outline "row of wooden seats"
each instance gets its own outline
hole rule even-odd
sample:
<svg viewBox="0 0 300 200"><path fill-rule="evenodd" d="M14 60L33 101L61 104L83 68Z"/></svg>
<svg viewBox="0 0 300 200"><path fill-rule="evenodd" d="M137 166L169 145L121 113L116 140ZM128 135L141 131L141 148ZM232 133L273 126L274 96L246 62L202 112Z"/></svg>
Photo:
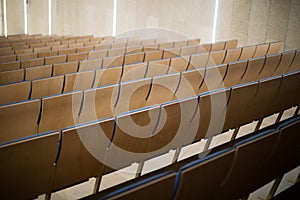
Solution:
<svg viewBox="0 0 300 200"><path fill-rule="evenodd" d="M99 199L103 200L110 199L159 199L163 200L170 199L176 199L180 200L185 199L195 200L202 199L210 200L217 199L238 199L246 197L252 192L275 179L281 176L285 173L299 166L300 163L299 150L296 146L299 146L300 137L298 133L300 128L300 118L299 116L280 123L234 142L232 142L216 149L206 157L200 159L196 156L185 160L140 178L100 192L96 194L83 199Z"/></svg>
<svg viewBox="0 0 300 200"><path fill-rule="evenodd" d="M52 44L55 45L61 44L78 43L97 42L101 42L107 38L107 37L92 38L82 37L63 38L59 37L45 37L47 38L33 39L26 39L22 38L18 40L17 39L12 41L8 40L1 40L0 43L0 48L2 51L5 50L15 50L19 49L37 47L43 44L42 46L48 46ZM45 43L47 44L49 45L45 45Z"/></svg>
<svg viewBox="0 0 300 200"><path fill-rule="evenodd" d="M55 56L66 56L71 54L73 58L67 59L71 61L97 58L101 58L105 57L125 54L129 53L149 51L150 50L157 50L160 45L160 47L167 46L171 46L175 45L174 41L169 43L160 43L155 45L137 46L133 46L121 48L106 49L110 47L104 45L96 46L94 51L94 46L75 48L64 49L51 51L43 51L36 53L27 53L23 54L15 55L4 56L0 57L0 71L6 71L10 70L19 69L20 67L25 68L22 66L22 62L28 62L32 64L28 64L24 67L38 66L35 64L38 64L36 60L41 60L45 57L51 57L52 55L52 60L56 58ZM188 41L186 41L186 45L188 45ZM60 58L57 62L61 62Z"/></svg>
<svg viewBox="0 0 300 200"><path fill-rule="evenodd" d="M108 74L101 76L101 72L95 77L94 71L89 71L83 72L79 78L75 76L67 76L64 83L64 76L58 76L52 81L46 82L34 81L17 84L7 85L12 87L2 87L2 101L10 102L12 97L23 99L45 97L41 99L43 100L35 99L14 104L10 104L1 106L1 112L4 118L5 113L9 112L11 116L2 120L1 125L3 128L2 141L7 141L40 132L55 130L59 130L65 127L76 124L113 116L120 113L177 99L198 95L207 91L230 87L234 85L254 81L274 75L274 72L290 72L299 70L299 58L290 60L282 59L276 68L273 61L287 54L284 53L275 55L233 63L226 65L220 65L202 69L191 70L181 73L175 73L167 75L141 79L88 90L62 94L54 96L44 97L48 94L64 92L89 88L94 84L102 83L107 85L106 78L111 77L121 77L114 74ZM132 100L128 106L128 95L135 91L138 87L138 92L133 93L130 97ZM74 117L70 108L77 110ZM77 102L76 107L72 106L73 101ZM20 124L20 126L13 126L14 123ZM41 121L37 120L38 116L41 116ZM13 87L18 88L15 91Z"/></svg>
<svg viewBox="0 0 300 200"><path fill-rule="evenodd" d="M136 40L130 41L123 43L113 43L101 41L89 41L81 42L77 41L71 42L70 40L64 41L53 42L47 43L36 43L28 45L20 45L13 47L6 47L0 48L0 56L4 56L18 54L32 53L35 52L37 53L47 51L55 51L68 49L79 48L79 49L83 48L90 49L89 51L95 50L99 50L113 48L117 48L144 45L142 46L157 44L159 40L153 39L149 40ZM191 43L194 40L190 40ZM179 44L181 43L179 42L175 42Z"/></svg>
<svg viewBox="0 0 300 200"><path fill-rule="evenodd" d="M156 62L146 63L140 63L141 66L147 67L151 65L156 67L155 75L161 75L159 74L178 72L196 68L202 68L213 65L237 61L238 60L250 59L254 56L264 56L270 53L275 53L275 51L265 51L255 54L248 49L254 49L255 46L240 47L235 49L229 49L221 51L217 51L208 53L204 53L187 56L179 56L172 58L161 58L166 56L168 51L153 51L128 54L123 56L105 57L98 59L92 59L92 53L97 53L92 51L89 55L83 54L69 54L68 58L70 62L68 63L64 63L54 64L67 60L66 55L50 57L46 57L44 63L50 64L53 63L53 67L48 65L28 68L33 65L42 64L43 60L41 59L36 59L25 61L23 61L23 67L26 66L26 69L19 69L0 72L0 84L6 84L20 82L26 80L32 80L42 78L70 73L97 69L102 68L106 69L115 66L122 66L126 65L126 68L129 68L129 65L133 63L146 62L153 60L157 60ZM19 67L20 62L11 62L10 65L2 65L2 69L15 68ZM83 60L87 55L89 60L80 61L79 68L77 60ZM131 68L134 68L140 65L132 65ZM116 69L107 69L110 70L116 71ZM140 77L140 73L137 78ZM157 69L162 68L164 69Z"/></svg>
<svg viewBox="0 0 300 200"><path fill-rule="evenodd" d="M71 44L67 45L59 45L50 47L41 47L37 48L29 49L16 50L16 55L0 56L0 63L10 62L15 61L21 61L31 59L41 58L51 56L63 55L73 53L89 53L90 57L93 57L94 51L102 51L98 53L100 53L101 57L120 55L127 53L147 51L148 50L153 50L164 49L166 46L171 48L178 43L174 42L162 43L153 44L139 45L140 41L134 41L135 45L125 46L126 43L119 43L107 45L89 46L84 46L80 43ZM189 45L187 40L185 44L181 42L184 45ZM221 50L223 49L218 49Z"/></svg>
<svg viewBox="0 0 300 200"><path fill-rule="evenodd" d="M140 162L168 151L220 133L225 130L241 125L271 114L276 113L293 106L299 106L300 101L298 93L300 86L300 70L293 73L236 86L231 88L213 91L188 98L164 103L160 105L148 107L119 115L113 118L108 118L64 129L60 132L49 132L10 142L1 145L1 180L4 189L1 195L13 198L31 198L39 194L52 192L86 180L94 176L101 176L115 169L119 169L136 162ZM221 100L224 95L229 99L219 105L215 109L211 109L213 99ZM80 102L78 101L79 92L73 98L73 111L77 113ZM127 122L133 118L135 123L139 125L134 128ZM219 116L224 114L225 125L221 124ZM60 102L61 107L65 107L67 103L66 99ZM120 152L120 148L126 151L125 155ZM208 124L213 124L214 128L210 129ZM19 188L18 193L14 192L15 188ZM52 123L57 123L61 119L57 119ZM261 154L261 158L265 159L265 154ZM230 188L221 192L232 191ZM223 112L227 104L227 112ZM124 130L124 125L130 129ZM147 120L150 115L152 120ZM46 122L51 124L51 119ZM14 176L20 181L15 181ZM251 162L256 164L262 162ZM296 131L293 135L298 135ZM277 146L272 143L272 147ZM264 169L260 167L254 169Z"/></svg>
<svg viewBox="0 0 300 200"><path fill-rule="evenodd" d="M284 73L298 69L298 64L300 55L299 50L262 57L248 61L237 62L228 64L224 64L217 67L212 67L207 70L203 69L211 65L223 63L225 53L225 51L221 51L191 55L191 59L189 58L184 59L180 57L167 60L155 61L144 63L128 65L121 67L115 67L90 71L85 71L100 68L102 60L91 60L81 61L78 69L78 63L74 62L44 66L33 68L26 68L25 79L33 81L26 81L0 86L0 93L9 95L2 95L0 104L7 104L13 102L35 98L40 98L51 95L104 86L139 79L153 77L166 74L173 74L173 80L174 88L181 88L179 82L183 77L187 77L195 91L202 91L207 90L206 86L202 88L200 84L203 82L202 77L206 74L205 82L209 83L211 88L225 84L226 87L231 86L230 81L234 83L246 82ZM22 80L24 71L17 70L12 72L19 72L13 76ZM9 79L9 73L0 72L0 80L5 80L4 76ZM216 68L222 77L222 81L216 81ZM80 72L56 76L65 72L73 72L71 70ZM54 77L38 79L37 78L43 77L52 75ZM195 68L196 70L189 72ZM224 76L228 74L227 78ZM230 74L235 73L235 75Z"/></svg>

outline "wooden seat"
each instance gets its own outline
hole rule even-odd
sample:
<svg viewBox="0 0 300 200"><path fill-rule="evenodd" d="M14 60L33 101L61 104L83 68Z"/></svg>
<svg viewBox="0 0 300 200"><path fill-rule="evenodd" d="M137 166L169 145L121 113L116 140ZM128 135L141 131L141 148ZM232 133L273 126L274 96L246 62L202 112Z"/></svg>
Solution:
<svg viewBox="0 0 300 200"><path fill-rule="evenodd" d="M110 49L106 50L108 51L107 56L118 56L126 54L125 53L125 48L124 47L122 48Z"/></svg>
<svg viewBox="0 0 300 200"><path fill-rule="evenodd" d="M210 43L208 44L203 44L199 46L198 47L197 51L198 53L205 52L210 52L212 48L212 44Z"/></svg>
<svg viewBox="0 0 300 200"><path fill-rule="evenodd" d="M181 48L179 47L173 47L175 48L165 49L163 51L163 59L165 59L177 57L180 55Z"/></svg>
<svg viewBox="0 0 300 200"><path fill-rule="evenodd" d="M189 64L190 56L179 56L181 57L172 58L170 61L170 66L168 72L168 73L181 72L185 71L188 68Z"/></svg>
<svg viewBox="0 0 300 200"><path fill-rule="evenodd" d="M71 62L62 63L54 64L53 67L53 76L62 75L70 73L77 72L78 70L78 61L75 61Z"/></svg>
<svg viewBox="0 0 300 200"><path fill-rule="evenodd" d="M65 49L59 49L58 51L58 55L72 54L76 53L76 48L67 48Z"/></svg>
<svg viewBox="0 0 300 200"><path fill-rule="evenodd" d="M206 68L208 69L206 70L203 83L202 83L197 92L197 94L203 93L204 92L216 90L224 87L224 83L223 81L226 73L227 65L224 64L222 65Z"/></svg>
<svg viewBox="0 0 300 200"><path fill-rule="evenodd" d="M26 81L27 82L22 82L9 84L0 86L0 104L6 104L10 103L15 102L26 100L28 99L30 90L30 82Z"/></svg>
<svg viewBox="0 0 300 200"><path fill-rule="evenodd" d="M180 84L180 75L181 74L177 73L175 74L171 74L166 76L162 76L154 77L152 82L151 89L150 93L147 98L146 106L151 106L157 104L162 104L162 103L176 99L175 94L179 84Z"/></svg>
<svg viewBox="0 0 300 200"><path fill-rule="evenodd" d="M299 166L299 141L299 127L300 129L299 117L297 117L297 118L289 120L279 126L280 134L280 138L275 151L272 157L271 161L269 165L268 171L273 177L277 177Z"/></svg>
<svg viewBox="0 0 300 200"><path fill-rule="evenodd" d="M95 72L96 71L83 71L85 72L81 72L66 74L65 77L65 81L64 88L63 92L70 92L79 90L83 90L92 88L94 80Z"/></svg>
<svg viewBox="0 0 300 200"><path fill-rule="evenodd" d="M79 61L86 60L87 58L88 53L84 52L85 53L69 53L68 56L67 61L70 62L75 61Z"/></svg>
<svg viewBox="0 0 300 200"><path fill-rule="evenodd" d="M118 100L113 112L115 115L126 112L132 110L138 109L146 106L146 99L148 95L150 88L151 84L151 80L150 78L146 78L146 79L122 83L120 84Z"/></svg>
<svg viewBox="0 0 300 200"><path fill-rule="evenodd" d="M75 183L79 183L87 180L92 177L95 177L101 175L103 168L103 163L101 163L105 161L106 150L109 145L110 140L113 130L113 120L108 120L99 122L76 126L62 131L62 142L61 147L54 178L53 186L52 190L55 191L66 187L71 186ZM101 130L105 131L104 133L108 135L101 134ZM84 164L84 167L81 165Z"/></svg>
<svg viewBox="0 0 300 200"><path fill-rule="evenodd" d="M288 69L288 72L292 72L295 71L300 70L300 49L297 49L295 53L295 55L294 59L292 63Z"/></svg>
<svg viewBox="0 0 300 200"><path fill-rule="evenodd" d="M86 46L84 47L78 47L77 49L77 53L89 52L94 50L94 46Z"/></svg>
<svg viewBox="0 0 300 200"><path fill-rule="evenodd" d="M0 66L0 71L4 71L15 70L20 69L20 61L12 61L14 62L1 63Z"/></svg>
<svg viewBox="0 0 300 200"><path fill-rule="evenodd" d="M15 61L17 61L17 56L15 55L9 55L7 56L1 56L0 59L0 63L10 62Z"/></svg>
<svg viewBox="0 0 300 200"><path fill-rule="evenodd" d="M67 56L65 55L57 55L59 56L55 56L45 57L45 63L46 65L49 64L63 63L67 61Z"/></svg>
<svg viewBox="0 0 300 200"><path fill-rule="evenodd" d="M33 59L21 61L21 68L24 69L28 67L31 67L44 65L44 58L36 58L38 59Z"/></svg>
<svg viewBox="0 0 300 200"><path fill-rule="evenodd" d="M102 58L107 56L107 52L109 51L106 50L98 50L94 51L90 51L88 54L88 59L97 59Z"/></svg>
<svg viewBox="0 0 300 200"><path fill-rule="evenodd" d="M108 85L110 86L101 87L84 91L84 102L83 100L82 110L79 116L79 123L83 123L101 119L106 118L112 117L113 115L113 109L118 97L118 85Z"/></svg>
<svg viewBox="0 0 300 200"><path fill-rule="evenodd" d="M195 70L191 70L183 72L182 72L180 84L179 85L175 95L176 95L177 98L183 98L191 96L194 96L198 94L198 91L203 81L203 79L205 75L205 69L193 69Z"/></svg>
<svg viewBox="0 0 300 200"><path fill-rule="evenodd" d="M226 104L227 104L230 93L230 89L218 89L220 90L216 90L204 93L199 96L199 111L200 118L198 122L199 122L197 133L194 139L194 143L195 142L199 141L204 138L209 138L218 134L222 133L226 117Z"/></svg>
<svg viewBox="0 0 300 200"><path fill-rule="evenodd" d="M253 58L256 50L256 46L254 45L252 46L246 46L242 47L242 50L239 60L247 60Z"/></svg>
<svg viewBox="0 0 300 200"><path fill-rule="evenodd" d="M196 55L191 55L190 61L188 69L189 70L197 68L205 68L207 65L209 58L209 53L207 52L203 52L205 53L194 54Z"/></svg>
<svg viewBox="0 0 300 200"><path fill-rule="evenodd" d="M224 41L218 41L220 42L213 43L210 51L218 51L226 49L225 48L226 42Z"/></svg>
<svg viewBox="0 0 300 200"><path fill-rule="evenodd" d="M111 44L110 48L112 49L119 48L125 48L126 47L126 43L122 42L117 42L119 43L115 43Z"/></svg>
<svg viewBox="0 0 300 200"><path fill-rule="evenodd" d="M1 173L1 178L0 183L2 186L3 190L0 195L0 199L30 199L35 198L39 195L49 192L52 174L53 176L54 166L58 150L59 132L51 132L26 138L4 145L0 145ZM17 116L21 117L20 112ZM16 192L16 188L18 188L18 192Z"/></svg>
<svg viewBox="0 0 300 200"><path fill-rule="evenodd" d="M135 53L139 53L143 52L143 47L141 46L127 46L126 50L126 54Z"/></svg>
<svg viewBox="0 0 300 200"><path fill-rule="evenodd" d="M147 157L150 158L169 152L170 149L175 149L192 143L196 134L198 126L199 115L194 115L197 108L198 102L197 97L191 97L183 100L177 100L170 102L165 103L161 105L160 117L158 122L157 127L153 133L149 143L147 153L148 151Z"/></svg>
<svg viewBox="0 0 300 200"><path fill-rule="evenodd" d="M289 67L290 67L294 59L295 55L295 51L293 50L294 51L290 51L281 53L281 59L279 64L275 70L274 68L274 72L273 75L281 75L287 72Z"/></svg>
<svg viewBox="0 0 300 200"><path fill-rule="evenodd" d="M14 54L14 50L0 50L0 56L14 55L12 54Z"/></svg>
<svg viewBox="0 0 300 200"><path fill-rule="evenodd" d="M198 39L194 39L188 40L188 44L186 45L190 46L199 45L201 40L199 37Z"/></svg>
<svg viewBox="0 0 300 200"><path fill-rule="evenodd" d="M258 77L257 78L258 80L261 79L272 76L275 70L278 66L280 62L281 56L281 54L276 54L278 55L267 55L265 61L265 63L263 67L259 73Z"/></svg>
<svg viewBox="0 0 300 200"><path fill-rule="evenodd" d="M143 62L147 62L156 60L160 60L162 59L163 51L161 50L157 50L155 51L151 51L145 52L145 57L143 61Z"/></svg>
<svg viewBox="0 0 300 200"><path fill-rule="evenodd" d="M94 50L105 50L110 49L111 44L103 44L99 43L101 44L95 46Z"/></svg>
<svg viewBox="0 0 300 200"><path fill-rule="evenodd" d="M242 49L243 48L234 48L232 49L227 49L225 58L223 63L226 63L238 61L241 55Z"/></svg>
<svg viewBox="0 0 300 200"><path fill-rule="evenodd" d="M237 48L238 42L238 40L234 39L236 40L230 40L226 41L225 48L223 49L228 49Z"/></svg>
<svg viewBox="0 0 300 200"><path fill-rule="evenodd" d="M187 40L183 40L181 41L175 41L174 44L174 48L179 47L187 46Z"/></svg>
<svg viewBox="0 0 300 200"><path fill-rule="evenodd" d="M64 76L57 76L48 78L34 80L33 79L32 84L31 98L42 98L48 96L57 94L61 94L62 92L64 81Z"/></svg>
<svg viewBox="0 0 300 200"><path fill-rule="evenodd" d="M298 106L300 103L299 91L300 85L300 72L298 71L294 71L296 72L292 72L285 75L283 75L283 79L277 94L272 102L273 107L274 111L276 109L278 112L292 107L294 106Z"/></svg>
<svg viewBox="0 0 300 200"><path fill-rule="evenodd" d="M224 151L218 152L210 155L206 158L199 159L184 166L180 170L179 174L176 175L181 177L176 183L177 189L176 195L174 199L189 199L193 200L202 199L213 199L216 193L220 188L221 184L225 178L231 166L234 159L235 149L225 149ZM209 187L206 186L209 185Z"/></svg>
<svg viewBox="0 0 300 200"><path fill-rule="evenodd" d="M162 59L164 60L154 61L150 61L148 64L147 71L145 77L151 77L160 75L167 74L169 68L170 62L170 60L168 59Z"/></svg>
<svg viewBox="0 0 300 200"><path fill-rule="evenodd" d="M159 48L157 49L166 50L164 49L169 49L174 47L174 42L162 42L164 43L159 43Z"/></svg>
<svg viewBox="0 0 300 200"><path fill-rule="evenodd" d="M54 51L58 50L56 51L63 49L67 49L68 47L68 45L67 44L63 44L61 45L54 45L52 46L52 50L56 50Z"/></svg>
<svg viewBox="0 0 300 200"><path fill-rule="evenodd" d="M283 42L279 41L280 42L272 42L268 45L270 45L267 53L268 55L273 54L278 54L280 51L283 45Z"/></svg>
<svg viewBox="0 0 300 200"><path fill-rule="evenodd" d="M181 48L181 56L183 56L192 54L196 54L197 52L197 50L198 46L196 45L192 46L186 46Z"/></svg>
<svg viewBox="0 0 300 200"><path fill-rule="evenodd" d="M36 53L27 53L25 54L18 54L17 59L19 61L21 61L31 59L36 59L38 54Z"/></svg>
<svg viewBox="0 0 300 200"><path fill-rule="evenodd" d="M123 73L121 78L121 82L124 82L144 78L144 77L146 73L147 63L143 62L144 63L139 63L128 65L123 66Z"/></svg>
<svg viewBox="0 0 300 200"><path fill-rule="evenodd" d="M148 153L148 146L153 132L157 124L159 117L159 105L154 107L148 107L132 111L128 113L117 115L115 120L116 126L111 142L113 143L109 146L108 153L106 159L106 164L110 167L114 169L121 169L125 167L130 165L135 162L139 162L145 160L146 156ZM127 153L122 153L123 150ZM122 149L122 151L119 150Z"/></svg>
<svg viewBox="0 0 300 200"><path fill-rule="evenodd" d="M235 62L227 64L227 69L226 74L224 78L224 84L225 88L227 88L241 83L243 75L245 72L247 68L247 62L245 61L238 61L236 62Z"/></svg>
<svg viewBox="0 0 300 200"><path fill-rule="evenodd" d="M0 119L1 129L1 139L0 143L6 142L35 134L37 131L37 122L40 110L40 100L35 99L37 100L33 100L21 102L5 105L0 106L0 115L1 121Z"/></svg>
<svg viewBox="0 0 300 200"><path fill-rule="evenodd" d="M152 177L149 178L144 181L139 182L135 184L130 185L115 192L106 195L102 198L109 199L122 199L126 200L135 199L171 199L172 195L173 187L175 180L176 174L174 173L163 173L163 174ZM162 190L165 192L161 193L152 191L159 191Z"/></svg>
<svg viewBox="0 0 300 200"><path fill-rule="evenodd" d="M26 49L17 49L15 50L15 54L22 54L29 53L33 53L33 48L30 48Z"/></svg>
<svg viewBox="0 0 300 200"><path fill-rule="evenodd" d="M267 176L266 170L273 151L274 151L279 137L278 131L273 130L269 130L260 134L260 137L253 137L249 139L236 144L236 152L235 159L233 163L230 171L226 178L221 185L221 188L215 197L216 200L221 198L228 199L238 199L243 197L254 191L261 186L269 182L265 182L265 176ZM238 183L248 183L246 184L236 184Z"/></svg>
<svg viewBox="0 0 300 200"><path fill-rule="evenodd" d="M83 43L69 43L68 48L74 48L83 47Z"/></svg>
<svg viewBox="0 0 300 200"><path fill-rule="evenodd" d="M236 128L248 123L255 119L256 118L252 116L251 117L250 112L263 112L263 110L256 109L252 101L254 101L259 84L255 82L251 82L245 84L233 86L231 90L230 97L227 105L226 112L226 117L223 129L223 131L227 131L227 130ZM253 104L253 105L252 109L256 110L254 111L248 109L251 104Z"/></svg>
<svg viewBox="0 0 300 200"><path fill-rule="evenodd" d="M244 115L244 118L248 118L245 120L250 122L256 120L261 119L270 115L276 113L276 107L273 105L276 104L277 99L274 99L276 96L279 89L281 85L281 81L282 81L280 77L273 77L266 79L262 80L259 82L255 97L249 103L247 107L247 115ZM279 109L278 112L280 111Z"/></svg>
<svg viewBox="0 0 300 200"><path fill-rule="evenodd" d="M1 72L0 70L0 82L1 86L3 84L7 84L11 83L20 82L24 80L24 69L16 69L18 70L5 71Z"/></svg>
<svg viewBox="0 0 300 200"><path fill-rule="evenodd" d="M93 70L100 69L102 66L102 59L91 59L87 60L81 61L79 63L79 70L77 71L84 71Z"/></svg>
<svg viewBox="0 0 300 200"><path fill-rule="evenodd" d="M247 68L245 74L243 75L241 83L244 83L253 81L257 80L257 78L264 65L265 59L265 57L260 57L262 58L257 58L251 59L248 61Z"/></svg>
<svg viewBox="0 0 300 200"><path fill-rule="evenodd" d="M39 125L38 129L38 133L46 132L53 130L60 130L66 127L75 125L77 123L79 111L82 100L82 92L78 91L79 92L75 92L58 95L42 98L42 105L41 116Z"/></svg>
<svg viewBox="0 0 300 200"><path fill-rule="evenodd" d="M102 69L96 70L95 80L94 83L93 87L106 86L106 85L115 84L119 83L122 73L122 68L120 67L111 67L113 68Z"/></svg>
<svg viewBox="0 0 300 200"><path fill-rule="evenodd" d="M32 52L38 52L36 53L40 52L45 51L50 51L51 49L51 47L50 46L46 47L47 46L44 46L40 47L32 48L35 50Z"/></svg>
<svg viewBox="0 0 300 200"><path fill-rule="evenodd" d="M222 51L213 51L209 53L209 58L207 64L207 66L211 66L221 64L223 63L226 53L226 51L224 50L220 50Z"/></svg>
<svg viewBox="0 0 300 200"><path fill-rule="evenodd" d="M129 47L140 46L141 44L141 40L132 40L127 42L127 47Z"/></svg>
<svg viewBox="0 0 300 200"><path fill-rule="evenodd" d="M127 64L132 64L142 62L144 62L145 53L143 52L139 53L126 54L124 57L124 62L125 66Z"/></svg>
<svg viewBox="0 0 300 200"><path fill-rule="evenodd" d="M118 66L122 66L124 64L124 60L125 56L121 55L123 56L119 56L107 57L103 58L102 68L106 68Z"/></svg>
<svg viewBox="0 0 300 200"><path fill-rule="evenodd" d="M25 71L25 80L33 80L42 78L51 77L52 71L52 65L44 65L42 66L26 68Z"/></svg>
<svg viewBox="0 0 300 200"><path fill-rule="evenodd" d="M147 44L149 45L145 45L143 46L143 50L144 52L158 50L158 44Z"/></svg>
<svg viewBox="0 0 300 200"><path fill-rule="evenodd" d="M266 44L259 44L256 46L256 50L253 57L256 58L254 57L258 57L265 56L267 54L269 47L269 43L264 43Z"/></svg>
<svg viewBox="0 0 300 200"><path fill-rule="evenodd" d="M40 58L43 57L57 56L58 54L58 50L52 50L50 51L42 51L38 53L38 54Z"/></svg>

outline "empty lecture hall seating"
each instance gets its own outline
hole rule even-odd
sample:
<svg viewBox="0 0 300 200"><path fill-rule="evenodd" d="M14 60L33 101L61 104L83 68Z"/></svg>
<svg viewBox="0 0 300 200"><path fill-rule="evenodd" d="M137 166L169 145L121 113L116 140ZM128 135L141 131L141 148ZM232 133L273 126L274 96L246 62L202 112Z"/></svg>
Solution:
<svg viewBox="0 0 300 200"><path fill-rule="evenodd" d="M234 199L246 197L255 190L291 170L299 165L299 136L295 133L299 131L300 80L299 49L286 52L280 52L283 42L274 42L242 47L237 47L237 39L207 44L200 44L200 40L165 41L158 39L115 38L111 37L95 38L91 36L62 36L18 35L0 39L0 124L2 131L0 138L1 180L1 199L29 199L45 193L48 200L52 193L96 177L94 189L95 195L86 198L109 199L155 198L162 199ZM134 163L139 163L135 179L98 193L102 177L110 173L128 166ZM169 152L171 150L176 150L171 165L154 171L142 176L143 166L146 161ZM194 156L178 162L178 157L183 147L201 141L207 141L200 157ZM229 142L214 148L210 148L213 138L231 129L235 129ZM254 121L258 121L255 131L241 138L237 138L240 127ZM276 123L272 126L261 129L262 120L274 114L278 114ZM293 118L280 122L281 117L286 109L297 108ZM119 149L132 153L124 156ZM237 185L237 181L245 183Z"/></svg>

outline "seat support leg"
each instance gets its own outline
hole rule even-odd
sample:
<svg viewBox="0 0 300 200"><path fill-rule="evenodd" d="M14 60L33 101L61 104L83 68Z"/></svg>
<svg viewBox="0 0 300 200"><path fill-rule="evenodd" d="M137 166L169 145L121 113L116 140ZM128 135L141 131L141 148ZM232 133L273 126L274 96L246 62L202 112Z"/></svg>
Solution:
<svg viewBox="0 0 300 200"><path fill-rule="evenodd" d="M136 178L141 176L141 174L145 161L141 161L138 166L135 177Z"/></svg>
<svg viewBox="0 0 300 200"><path fill-rule="evenodd" d="M102 175L98 176L97 175L96 180L94 185L93 194L94 194L98 192L99 190L102 178Z"/></svg>
<svg viewBox="0 0 300 200"><path fill-rule="evenodd" d="M208 138L205 145L204 150L205 151L207 151L208 150L210 145L212 141L213 136L212 138L212 136Z"/></svg>
<svg viewBox="0 0 300 200"><path fill-rule="evenodd" d="M273 184L271 189L266 199L268 200L272 198L277 190L282 179L284 175L280 175L282 176L277 177L275 180L274 184Z"/></svg>
<svg viewBox="0 0 300 200"><path fill-rule="evenodd" d="M236 127L231 137L230 141L236 140L235 139L239 131L240 127Z"/></svg>
<svg viewBox="0 0 300 200"><path fill-rule="evenodd" d="M278 115L275 123L279 123L281 118L282 118L284 111L280 111Z"/></svg>
<svg viewBox="0 0 300 200"><path fill-rule="evenodd" d="M297 106L297 107L294 113L294 116L297 116L299 112L300 108L300 106Z"/></svg>
<svg viewBox="0 0 300 200"><path fill-rule="evenodd" d="M181 151L181 147L177 147L179 148L176 148L174 156L172 162L172 164L176 162L177 162L179 156Z"/></svg>
<svg viewBox="0 0 300 200"><path fill-rule="evenodd" d="M254 131L258 131L263 121L263 119L260 119L257 123L257 124Z"/></svg>

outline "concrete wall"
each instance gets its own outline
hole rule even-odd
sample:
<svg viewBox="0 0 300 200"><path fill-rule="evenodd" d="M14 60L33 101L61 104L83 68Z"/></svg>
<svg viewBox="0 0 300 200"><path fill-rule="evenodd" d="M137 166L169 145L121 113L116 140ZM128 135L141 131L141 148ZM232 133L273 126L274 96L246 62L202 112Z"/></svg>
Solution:
<svg viewBox="0 0 300 200"><path fill-rule="evenodd" d="M27 7L27 12L28 18L27 16L28 24L28 34L33 34L37 33L48 34L48 0L29 0Z"/></svg>
<svg viewBox="0 0 300 200"><path fill-rule="evenodd" d="M96 36L107 35L111 35L112 31L113 4L113 0L52 0L52 33L58 34L63 35L61 34L67 35L65 34L82 35L93 34Z"/></svg>
<svg viewBox="0 0 300 200"><path fill-rule="evenodd" d="M280 40L286 41L286 50L300 47L300 0L219 0L218 15L216 35L216 41L237 38L240 45L247 45ZM201 38L203 42L212 42L212 36L215 4L215 0L133 0L118 0L117 15L117 34L121 34L125 32L139 28L152 27L170 29L183 36L195 38ZM113 6L113 0L52 0L52 33L57 34L69 34L80 35L93 34L97 36L112 35ZM48 33L48 0L29 0L28 8L28 33ZM23 0L7 0L7 12L8 34L24 33L24 15ZM3 5L0 8L0 34L4 34L3 27L3 17L1 17L1 13L3 13Z"/></svg>

